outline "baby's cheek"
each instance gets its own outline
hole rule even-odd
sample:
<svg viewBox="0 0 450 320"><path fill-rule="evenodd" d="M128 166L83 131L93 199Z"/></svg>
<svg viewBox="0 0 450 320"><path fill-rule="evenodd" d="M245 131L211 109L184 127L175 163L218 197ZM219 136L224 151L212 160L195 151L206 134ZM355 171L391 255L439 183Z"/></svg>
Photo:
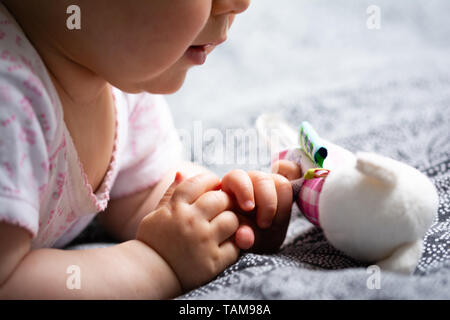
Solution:
<svg viewBox="0 0 450 320"><path fill-rule="evenodd" d="M177 4L174 6L171 0L171 4L174 9L175 13L178 17L177 21L171 21L176 24L177 24L179 29L189 30L193 34L193 38L198 35L203 28L206 24L211 14L211 5L212 1L208 0L176 0Z"/></svg>
<svg viewBox="0 0 450 320"><path fill-rule="evenodd" d="M160 74L175 64L185 52L188 47L192 45L197 36L203 29L210 15L210 5L206 4L211 1L199 0L155 0L148 3L150 3L146 9L149 13L142 16L140 21L129 24L139 26L134 28L136 35L128 37L128 49L126 53L129 56L130 51L134 53L133 57L135 73L139 75L138 80L143 78L150 79L155 75Z"/></svg>

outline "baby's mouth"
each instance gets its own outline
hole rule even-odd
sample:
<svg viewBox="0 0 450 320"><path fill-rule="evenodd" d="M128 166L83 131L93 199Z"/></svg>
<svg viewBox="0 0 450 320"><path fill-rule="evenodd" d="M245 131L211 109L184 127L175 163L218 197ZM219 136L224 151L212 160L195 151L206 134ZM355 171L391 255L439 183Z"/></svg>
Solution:
<svg viewBox="0 0 450 320"><path fill-rule="evenodd" d="M194 48L205 50L209 53L216 47L223 43L227 40L227 37L225 36L215 41L214 41L201 44L192 45L191 47Z"/></svg>
<svg viewBox="0 0 450 320"><path fill-rule="evenodd" d="M226 37L225 37L223 38L222 38L217 41L198 45L193 45L189 47L185 54L186 57L192 62L197 65L201 65L205 63L208 54L213 51L215 47L226 41Z"/></svg>
<svg viewBox="0 0 450 320"><path fill-rule="evenodd" d="M193 45L189 47L191 48L201 50L205 50L205 51L212 47L214 45L210 44L207 44L203 45Z"/></svg>
<svg viewBox="0 0 450 320"><path fill-rule="evenodd" d="M208 54L207 49L205 45L196 45L194 46L190 46L187 50L185 54L186 57L192 62L197 65L202 65L206 62L207 54Z"/></svg>

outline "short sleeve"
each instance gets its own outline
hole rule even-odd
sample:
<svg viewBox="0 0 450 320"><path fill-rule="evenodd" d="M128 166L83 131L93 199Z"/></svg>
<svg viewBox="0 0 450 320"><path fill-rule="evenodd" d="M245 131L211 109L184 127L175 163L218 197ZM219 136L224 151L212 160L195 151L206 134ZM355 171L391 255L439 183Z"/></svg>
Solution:
<svg viewBox="0 0 450 320"><path fill-rule="evenodd" d="M156 184L169 170L177 165L182 159L182 148L179 136L174 124L170 110L163 96L145 93L136 95L126 94L122 93L128 107L127 120L126 126L121 126L126 128L126 139L119 158L119 172L112 188L110 195L112 199L122 197L143 190ZM120 95L115 94L116 99L120 99Z"/></svg>
<svg viewBox="0 0 450 320"><path fill-rule="evenodd" d="M35 99L28 97L15 87L8 84L3 77L0 83L0 221L23 227L30 232L33 237L37 235L39 224L39 214L40 194L45 190L48 180L48 158L46 137L42 121L45 117L44 113L38 113L32 104Z"/></svg>

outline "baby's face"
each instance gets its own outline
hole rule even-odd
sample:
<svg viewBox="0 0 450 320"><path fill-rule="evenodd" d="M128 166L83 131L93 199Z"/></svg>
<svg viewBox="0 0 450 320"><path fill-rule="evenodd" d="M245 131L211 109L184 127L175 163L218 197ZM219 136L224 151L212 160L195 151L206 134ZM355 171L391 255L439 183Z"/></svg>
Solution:
<svg viewBox="0 0 450 320"><path fill-rule="evenodd" d="M125 91L132 92L146 91L156 93L170 93L180 89L189 68L203 63L206 54L210 53L217 45L226 40L227 32L233 21L235 14L245 11L251 0L97 0L81 0L82 15L83 42L89 41L90 45L83 45L83 64L104 78L113 85Z"/></svg>

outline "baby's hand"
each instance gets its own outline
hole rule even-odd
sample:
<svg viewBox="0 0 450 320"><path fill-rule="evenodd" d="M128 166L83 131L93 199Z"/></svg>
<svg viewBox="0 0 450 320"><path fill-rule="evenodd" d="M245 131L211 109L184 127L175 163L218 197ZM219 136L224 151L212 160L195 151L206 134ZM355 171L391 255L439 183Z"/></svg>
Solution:
<svg viewBox="0 0 450 320"><path fill-rule="evenodd" d="M170 265L177 276L183 289L188 290L203 284L212 279L228 266L237 260L239 253L239 249L230 238L237 230L239 226L239 221L237 217L232 211L228 211L232 206L232 199L224 192L220 190L220 179L212 174L200 174L184 181L178 172L175 180L164 196L156 210L147 215L142 221L137 232L137 239L143 241L156 251Z"/></svg>
<svg viewBox="0 0 450 320"><path fill-rule="evenodd" d="M286 160L279 160L275 162L274 162L272 166L272 171L273 173L277 173L285 177L290 181L292 181L301 178L303 174L300 166L296 163L292 161Z"/></svg>
<svg viewBox="0 0 450 320"><path fill-rule="evenodd" d="M222 189L236 198L239 209L234 212L240 212L239 217L241 225L235 235L235 241L238 247L245 250L250 248L256 252L272 252L279 249L284 240L289 222L292 205L292 187L290 181L284 176L276 173L270 174L257 171L246 172L242 170L233 170L224 176L222 180Z"/></svg>

